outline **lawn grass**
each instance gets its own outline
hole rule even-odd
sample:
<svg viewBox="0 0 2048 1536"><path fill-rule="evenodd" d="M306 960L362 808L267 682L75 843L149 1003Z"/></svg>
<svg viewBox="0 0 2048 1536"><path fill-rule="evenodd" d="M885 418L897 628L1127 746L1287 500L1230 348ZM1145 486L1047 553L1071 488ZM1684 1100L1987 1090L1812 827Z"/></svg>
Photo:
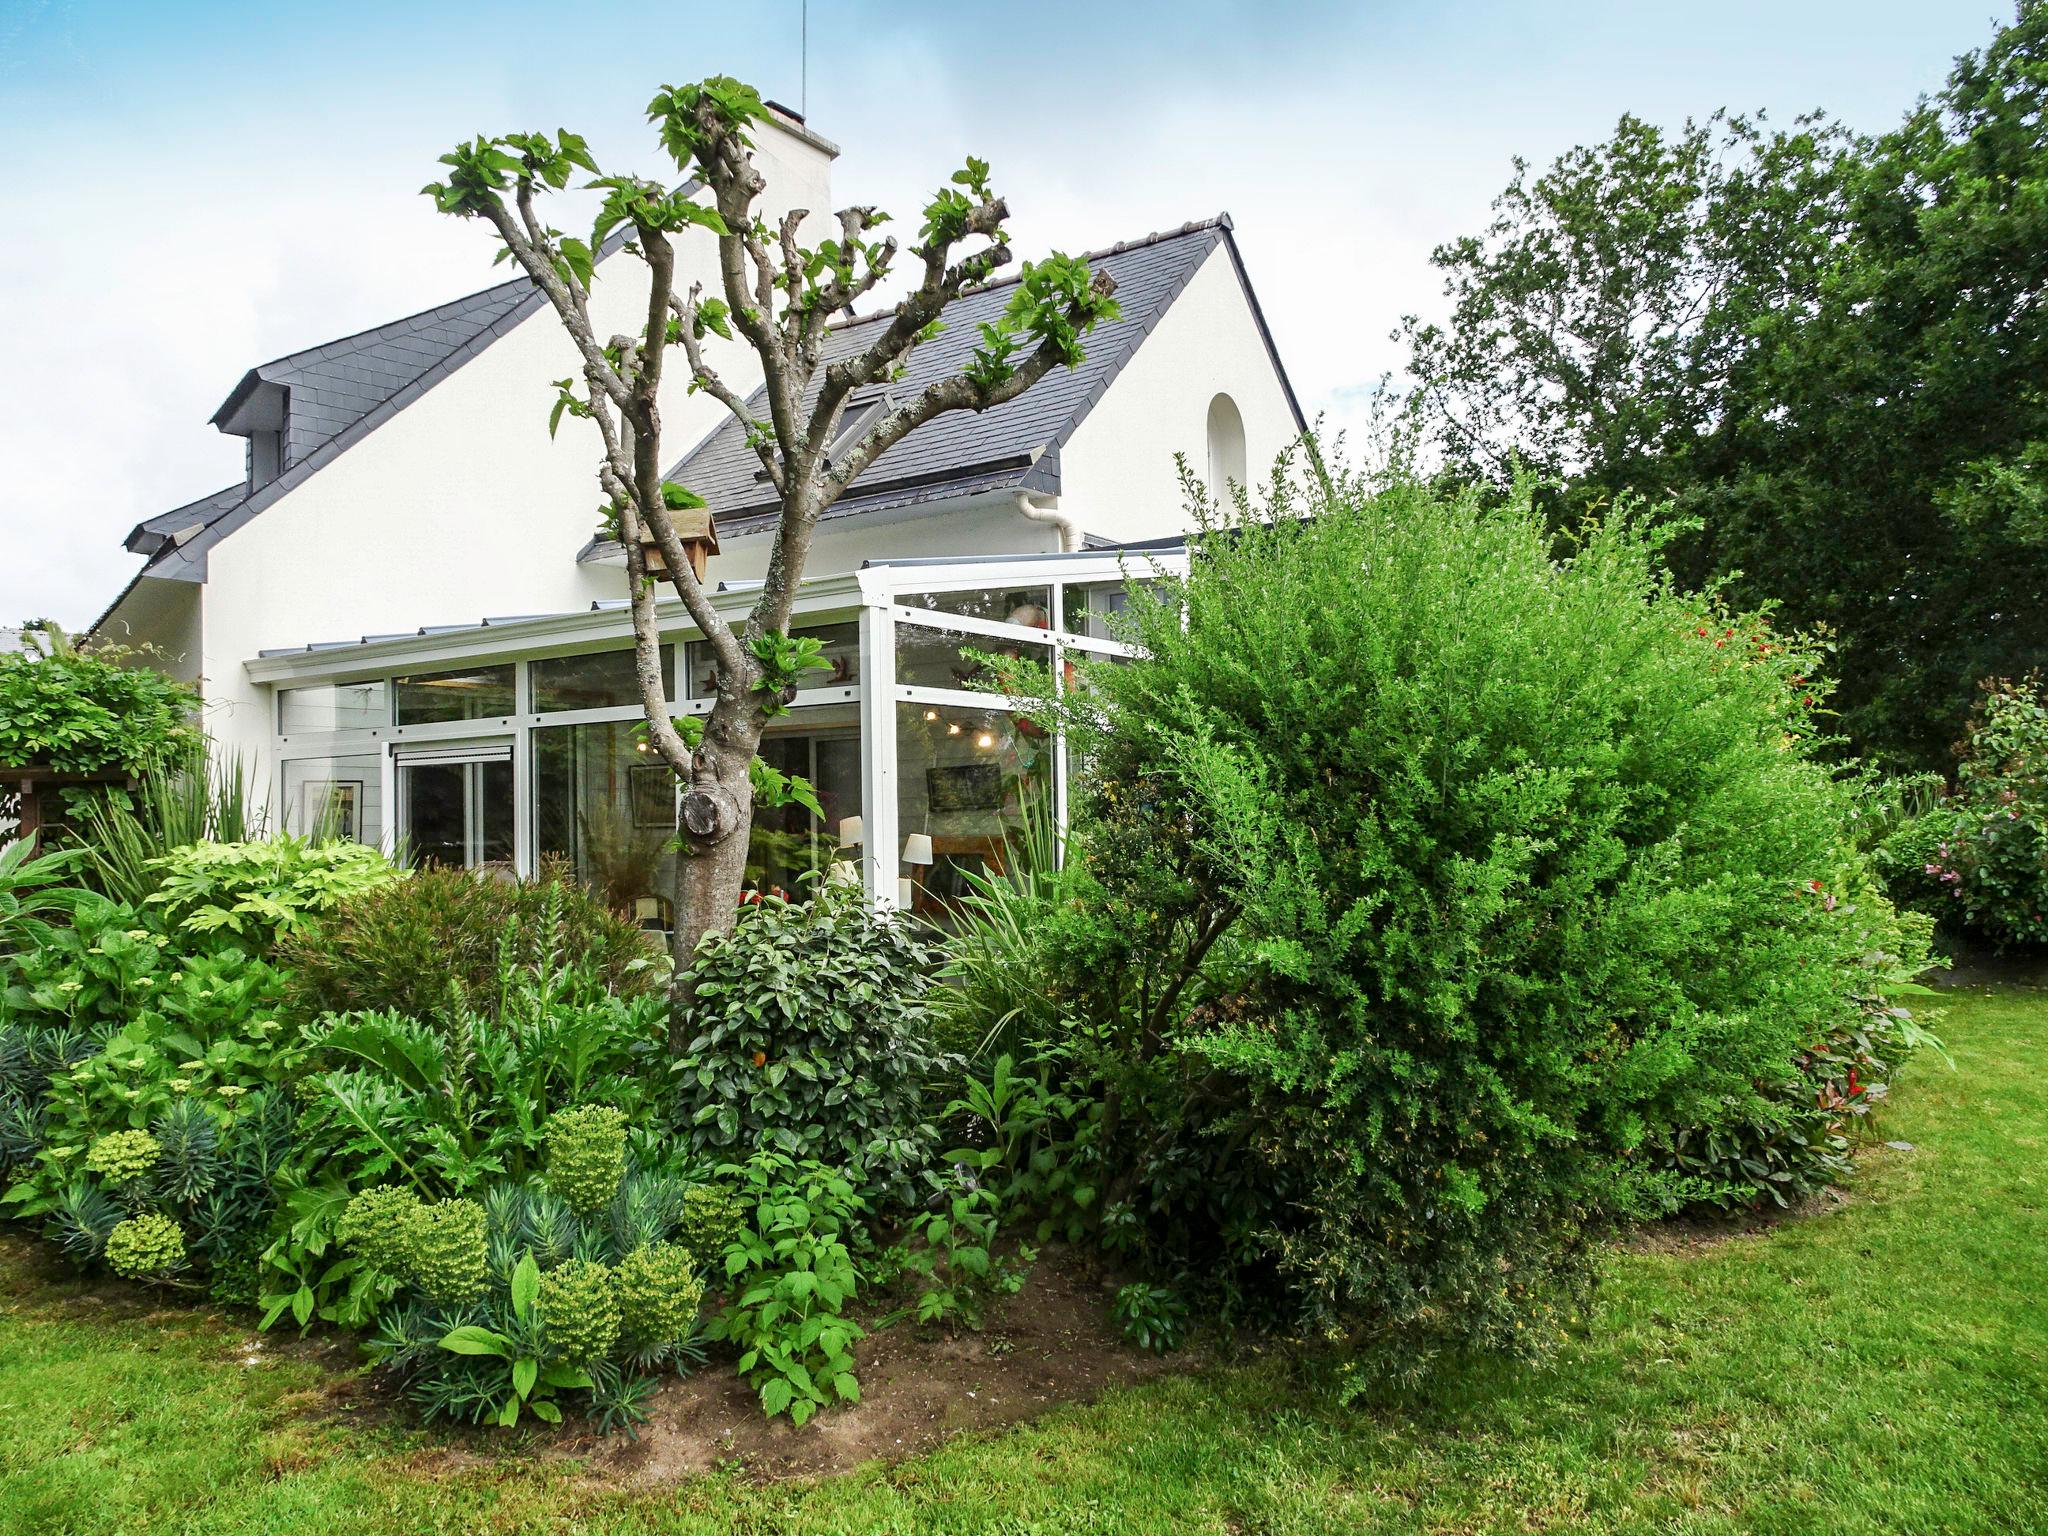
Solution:
<svg viewBox="0 0 2048 1536"><path fill-rule="evenodd" d="M1837 1536L2048 1531L2048 991L1976 988L1952 993L1943 1026L1956 1066L1921 1059L1900 1084L1882 1129L1915 1149L1873 1154L1847 1207L1688 1251L1619 1251L1574 1338L1543 1368L1479 1364L1444 1373L1425 1408L1340 1412L1292 1390L1278 1367L1237 1368L1148 1384L1003 1435L957 1441L926 1458L821 1483L753 1486L736 1474L630 1496L605 1489L573 1466L504 1454L451 1459L445 1441L340 1415L325 1394L332 1369L232 1322L51 1280L12 1246L0 1262L0 1532L425 1532L430 1531L1195 1533L1639 1531Z"/></svg>

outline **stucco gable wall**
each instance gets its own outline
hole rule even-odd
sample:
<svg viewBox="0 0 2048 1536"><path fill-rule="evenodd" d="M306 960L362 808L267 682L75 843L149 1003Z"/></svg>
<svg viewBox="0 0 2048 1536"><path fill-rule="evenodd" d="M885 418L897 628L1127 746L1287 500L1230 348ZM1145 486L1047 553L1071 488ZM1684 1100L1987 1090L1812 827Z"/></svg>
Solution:
<svg viewBox="0 0 2048 1536"><path fill-rule="evenodd" d="M1296 419L1228 249L1220 242L1061 451L1061 504L1089 534L1117 541L1143 540L1183 532L1190 526L1173 456L1184 453L1198 477L1207 475L1207 425L1210 403L1219 392L1229 395L1243 418L1248 476L1260 483L1278 453L1299 434Z"/></svg>

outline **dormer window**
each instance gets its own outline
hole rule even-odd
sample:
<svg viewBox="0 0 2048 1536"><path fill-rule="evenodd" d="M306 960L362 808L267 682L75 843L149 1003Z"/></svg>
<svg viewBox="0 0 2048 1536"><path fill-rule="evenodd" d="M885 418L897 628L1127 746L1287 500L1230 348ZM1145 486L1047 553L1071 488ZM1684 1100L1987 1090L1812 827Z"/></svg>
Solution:
<svg viewBox="0 0 2048 1536"><path fill-rule="evenodd" d="M886 393L855 397L843 409L840 424L826 453L827 464L836 464L842 456L880 417L892 403ZM754 479L759 483L766 483L770 477L765 469L755 471Z"/></svg>
<svg viewBox="0 0 2048 1536"><path fill-rule="evenodd" d="M875 396L849 401L842 415L840 427L827 453L827 462L835 462L879 419L890 403L886 395Z"/></svg>

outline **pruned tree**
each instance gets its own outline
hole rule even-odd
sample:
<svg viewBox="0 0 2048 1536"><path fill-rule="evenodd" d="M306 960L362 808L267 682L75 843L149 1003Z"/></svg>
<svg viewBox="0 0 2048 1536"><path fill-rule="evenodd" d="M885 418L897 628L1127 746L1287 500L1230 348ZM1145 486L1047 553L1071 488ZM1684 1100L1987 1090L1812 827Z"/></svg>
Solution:
<svg viewBox="0 0 2048 1536"><path fill-rule="evenodd" d="M767 184L753 157L749 128L769 116L756 90L728 77L658 92L647 112L684 185L600 172L584 138L566 130L472 139L442 157L447 179L424 188L443 212L490 222L510 256L546 294L582 359L582 380L560 380L552 426L566 415L595 422L604 450L597 476L626 558L639 687L652 747L683 783L675 942L679 988L698 939L732 924L741 891L753 805L762 796L814 804L807 786L771 771L756 753L765 727L793 698L804 670L823 666L818 642L789 635L791 613L819 518L892 444L946 411L983 411L1020 396L1050 370L1082 361L1082 337L1117 311L1111 278L1061 254L1023 265L1014 293L961 370L905 395L832 452L850 400L865 387L901 378L912 351L940 331L948 304L1010 264L1006 202L990 190L988 165L972 157L925 206L909 289L873 339L853 350L828 347L830 321L885 284L896 268L897 240L875 235L889 215L864 205L837 212L838 237L800 244L805 209L792 209L771 227L755 210ZM781 504L764 585L738 633L729 628L688 558L685 538L706 532L711 511L689 488L668 480L659 393L672 351L679 349L691 392L706 391L738 420ZM663 686L657 597L666 580L714 653L716 698L707 716L671 720ZM649 280L644 321L633 335L599 336L589 306L597 256L608 235L624 227ZM542 218L540 198L564 190L580 171L603 196L589 240L565 234ZM714 366L706 338L736 338L759 358L766 416ZM676 241L694 230L717 242L717 292L677 288Z"/></svg>

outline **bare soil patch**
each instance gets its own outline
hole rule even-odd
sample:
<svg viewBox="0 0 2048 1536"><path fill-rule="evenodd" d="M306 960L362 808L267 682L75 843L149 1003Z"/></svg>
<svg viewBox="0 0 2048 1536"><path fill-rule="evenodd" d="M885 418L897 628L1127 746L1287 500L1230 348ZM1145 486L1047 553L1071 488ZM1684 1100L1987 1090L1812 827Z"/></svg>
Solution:
<svg viewBox="0 0 2048 1536"><path fill-rule="evenodd" d="M636 1442L621 1436L569 1435L556 1442L561 1453L583 1457L589 1476L612 1487L657 1487L725 1466L762 1481L839 1473L869 1461L892 1462L921 1453L959 1432L1012 1426L1066 1403L1090 1401L1108 1389L1194 1366L1188 1353L1161 1360L1125 1345L1107 1315L1108 1290L1074 1254L1048 1248L1018 1293L992 1310L981 1333L924 1334L907 1322L874 1332L858 1346L861 1402L822 1412L801 1429L764 1418L754 1392L717 1359L688 1379L664 1385Z"/></svg>

